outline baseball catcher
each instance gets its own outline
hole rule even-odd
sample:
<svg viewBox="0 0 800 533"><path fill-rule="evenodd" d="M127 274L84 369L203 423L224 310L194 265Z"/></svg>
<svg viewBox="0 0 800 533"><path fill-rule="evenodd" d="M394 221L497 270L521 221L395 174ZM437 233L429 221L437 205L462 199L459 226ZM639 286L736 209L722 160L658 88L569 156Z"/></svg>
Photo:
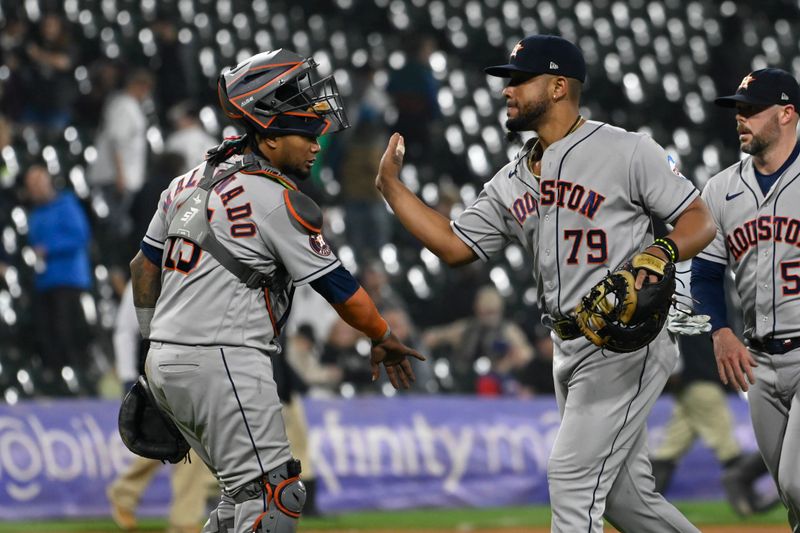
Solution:
<svg viewBox="0 0 800 533"><path fill-rule="evenodd" d="M667 320L675 287L675 267L673 263L648 252L643 252L636 255L617 270L608 274L585 295L575 309L575 319L583 335L595 345L616 352L633 352L646 346L659 334ZM647 280L637 290L636 275L641 270L647 271Z"/></svg>

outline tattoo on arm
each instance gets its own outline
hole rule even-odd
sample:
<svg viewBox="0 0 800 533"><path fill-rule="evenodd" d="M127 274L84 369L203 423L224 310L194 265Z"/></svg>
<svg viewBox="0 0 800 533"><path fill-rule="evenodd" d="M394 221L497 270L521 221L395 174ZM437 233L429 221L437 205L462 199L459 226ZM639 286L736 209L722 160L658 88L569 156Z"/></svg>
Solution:
<svg viewBox="0 0 800 533"><path fill-rule="evenodd" d="M160 267L156 266L139 251L130 264L133 292L134 306L142 308L154 308L161 290L161 271Z"/></svg>

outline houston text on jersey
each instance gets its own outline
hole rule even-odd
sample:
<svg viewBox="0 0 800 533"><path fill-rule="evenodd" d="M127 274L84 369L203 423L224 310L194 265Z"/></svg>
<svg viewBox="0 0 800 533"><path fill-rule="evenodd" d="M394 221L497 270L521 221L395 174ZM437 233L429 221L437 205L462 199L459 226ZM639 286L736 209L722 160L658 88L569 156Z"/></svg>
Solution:
<svg viewBox="0 0 800 533"><path fill-rule="evenodd" d="M606 197L594 191L585 189L582 185L563 180L542 180L540 185L541 187L540 204L544 206L555 204L559 207L566 207L582 214L588 218L593 219L598 209Z"/></svg>
<svg viewBox="0 0 800 533"><path fill-rule="evenodd" d="M739 260L750 248L756 246L759 241L767 241L784 242L791 245L799 246L798 240L800 236L800 220L783 216L773 216L765 215L747 221L737 227L726 236L727 245L735 260Z"/></svg>

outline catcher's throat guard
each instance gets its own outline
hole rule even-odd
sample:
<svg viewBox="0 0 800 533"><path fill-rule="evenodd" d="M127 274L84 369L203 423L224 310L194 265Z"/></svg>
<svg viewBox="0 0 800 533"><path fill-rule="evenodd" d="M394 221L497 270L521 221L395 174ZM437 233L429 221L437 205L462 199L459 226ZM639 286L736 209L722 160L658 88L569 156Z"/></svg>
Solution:
<svg viewBox="0 0 800 533"><path fill-rule="evenodd" d="M646 346L656 338L666 323L675 287L675 265L649 253L640 253L618 270L607 275L583 297L575 310L575 320L583 335L594 344L614 352L626 353L636 351ZM635 277L640 268L660 278L655 282L647 283L639 290L635 290Z"/></svg>
<svg viewBox="0 0 800 533"><path fill-rule="evenodd" d="M185 459L190 449L189 445L173 421L164 413L160 410L144 376L139 376L138 380L124 398L120 407L118 421L119 431L122 441L130 451L140 456L165 462L177 463Z"/></svg>

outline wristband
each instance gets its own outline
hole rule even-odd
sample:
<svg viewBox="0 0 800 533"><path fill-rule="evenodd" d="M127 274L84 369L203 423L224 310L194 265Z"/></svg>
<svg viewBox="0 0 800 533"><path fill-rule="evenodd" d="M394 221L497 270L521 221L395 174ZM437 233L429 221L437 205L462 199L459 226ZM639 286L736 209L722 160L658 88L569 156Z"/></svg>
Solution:
<svg viewBox="0 0 800 533"><path fill-rule="evenodd" d="M380 344L387 340L390 336L392 332L387 322L387 328L384 334L378 339L371 339L372 346L375 346Z"/></svg>
<svg viewBox="0 0 800 533"><path fill-rule="evenodd" d="M153 318L155 309L150 307L145 308L137 307L135 309L140 332L144 339L149 339L150 335L150 327L152 319Z"/></svg>
<svg viewBox="0 0 800 533"><path fill-rule="evenodd" d="M652 245L661 249L666 253L671 262L677 263L679 259L678 249L674 241L666 237L662 238L655 239Z"/></svg>

